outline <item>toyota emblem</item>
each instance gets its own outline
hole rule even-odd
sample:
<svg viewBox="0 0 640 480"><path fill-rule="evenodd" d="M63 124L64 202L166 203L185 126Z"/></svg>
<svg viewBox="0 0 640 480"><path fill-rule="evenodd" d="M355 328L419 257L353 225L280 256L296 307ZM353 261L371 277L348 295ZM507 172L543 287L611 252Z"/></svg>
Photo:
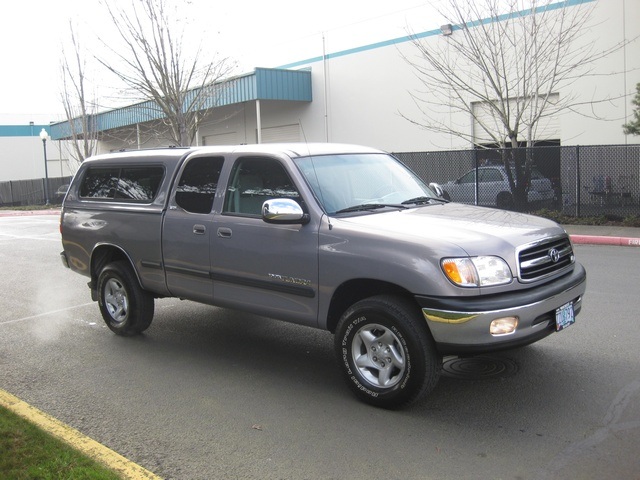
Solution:
<svg viewBox="0 0 640 480"><path fill-rule="evenodd" d="M557 263L558 262L560 258L560 254L557 249L553 248L548 251L548 256L553 263Z"/></svg>

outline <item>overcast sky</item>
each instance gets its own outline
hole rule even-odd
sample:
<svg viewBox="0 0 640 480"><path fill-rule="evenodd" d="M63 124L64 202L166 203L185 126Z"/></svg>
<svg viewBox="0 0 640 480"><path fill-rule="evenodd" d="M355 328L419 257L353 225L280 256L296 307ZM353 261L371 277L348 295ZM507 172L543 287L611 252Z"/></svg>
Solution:
<svg viewBox="0 0 640 480"><path fill-rule="evenodd" d="M408 25L415 32L437 28L441 24L433 7L441 0L323 0L316 2L305 2L298 0L275 0L267 3L254 0L217 1L207 0L180 0L182 14L189 19L190 28L203 33L198 37L206 39L221 55L235 59L239 65L238 73L250 72L254 67L275 67L322 54L323 38L328 53L406 35ZM3 24L0 34L3 73L0 77L0 124L27 123L31 120L40 123L63 119L60 99L59 70L62 44L67 40L70 18L78 25L85 45L91 49L91 53L99 55L101 47L94 42L96 32L107 35L109 25L104 9L98 0L33 0L3 3ZM127 5L131 0L110 0L111 5ZM99 73L103 83L111 81L105 73Z"/></svg>

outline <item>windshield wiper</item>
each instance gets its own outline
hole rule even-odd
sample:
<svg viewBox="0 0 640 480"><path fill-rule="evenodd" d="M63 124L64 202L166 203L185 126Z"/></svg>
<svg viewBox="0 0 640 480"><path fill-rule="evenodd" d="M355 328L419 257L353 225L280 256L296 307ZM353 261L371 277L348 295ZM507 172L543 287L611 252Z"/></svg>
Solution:
<svg viewBox="0 0 640 480"><path fill-rule="evenodd" d="M434 197L420 196L421 197L416 197L402 202L402 205L417 204L424 204L429 203L433 201L444 203L448 203L449 201L445 199L441 198Z"/></svg>
<svg viewBox="0 0 640 480"><path fill-rule="evenodd" d="M379 209L388 207L404 209L409 208L405 206L400 204L371 203L362 204L353 206L342 209L335 212L336 214L341 213L355 212Z"/></svg>

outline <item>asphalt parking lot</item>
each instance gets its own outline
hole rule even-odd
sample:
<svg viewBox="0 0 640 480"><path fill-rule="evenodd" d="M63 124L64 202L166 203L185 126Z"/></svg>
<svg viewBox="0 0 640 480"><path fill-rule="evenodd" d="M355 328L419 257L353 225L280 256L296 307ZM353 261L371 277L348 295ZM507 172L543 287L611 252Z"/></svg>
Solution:
<svg viewBox="0 0 640 480"><path fill-rule="evenodd" d="M174 299L158 300L155 321L144 335L132 338L115 337L103 324L97 307L90 299L85 279L61 267L58 219L54 214L0 218L0 289L0 387L166 479L480 479L638 479L640 474L640 328L638 324L638 278L640 249L577 244L576 253L590 275L583 310L574 326L526 348L470 359L447 358L443 377L432 395L411 409L393 412L377 409L358 402L343 383L333 353L332 337L329 333Z"/></svg>

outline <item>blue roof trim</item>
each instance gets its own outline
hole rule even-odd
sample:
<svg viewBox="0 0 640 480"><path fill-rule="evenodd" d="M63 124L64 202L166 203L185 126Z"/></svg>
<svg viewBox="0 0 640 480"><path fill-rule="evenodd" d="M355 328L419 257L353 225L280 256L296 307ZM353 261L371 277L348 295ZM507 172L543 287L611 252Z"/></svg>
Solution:
<svg viewBox="0 0 640 480"><path fill-rule="evenodd" d="M441 34L440 28L411 35L403 36L392 39L328 54L286 64L279 67L286 69L294 68L326 60L386 47L432 36L436 36ZM566 0L537 8L532 12L536 14L546 11L550 11L584 4L593 2L598 0ZM527 16L532 14L531 10L525 10L511 14L504 14L496 18L487 18L471 22L467 25L472 28L480 25L503 21L516 16ZM455 25L451 28L454 31L462 29L459 25Z"/></svg>
<svg viewBox="0 0 640 480"><path fill-rule="evenodd" d="M204 105L204 109L221 107L251 101L264 100L312 102L311 70L295 70L260 68L256 68L254 72L222 81L214 85L214 91L208 102ZM96 114L94 119L97 130L102 131L160 119L164 116L153 100L140 103ZM57 139L69 137L71 130L68 121L51 124L51 135L53 139Z"/></svg>
<svg viewBox="0 0 640 480"><path fill-rule="evenodd" d="M50 125L37 125L0 125L0 137L39 137L40 132L44 128L49 134L50 130Z"/></svg>

